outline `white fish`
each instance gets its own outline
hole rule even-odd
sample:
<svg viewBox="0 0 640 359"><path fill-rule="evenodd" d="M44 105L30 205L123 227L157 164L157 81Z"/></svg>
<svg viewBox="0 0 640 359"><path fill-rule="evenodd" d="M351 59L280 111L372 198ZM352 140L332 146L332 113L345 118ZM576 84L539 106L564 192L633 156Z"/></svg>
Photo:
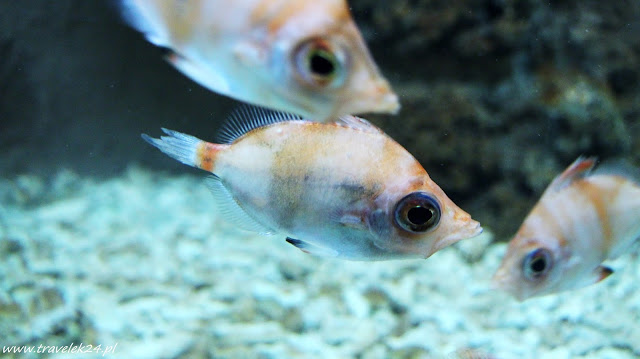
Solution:
<svg viewBox="0 0 640 359"><path fill-rule="evenodd" d="M144 139L168 155L186 164L214 173L208 183L223 214L240 227L258 232L282 235L290 243L304 251L318 255L356 260L379 260L416 257L426 258L438 250L462 239L475 236L482 231L480 225L448 198L413 156L379 129L365 120L351 116L344 117L337 123L326 124L301 120L293 115L250 109L238 113L223 132L224 144L205 142L194 137L165 129L166 136L156 139L143 135Z"/></svg>
<svg viewBox="0 0 640 359"><path fill-rule="evenodd" d="M601 263L606 260L615 258L624 253L640 235L640 177L637 170L624 165L606 164L594 169L596 160L592 158L579 158L551 183L509 244L507 251L500 267L494 276L494 285L510 293L519 300L582 287L601 281L614 272Z"/></svg>
<svg viewBox="0 0 640 359"><path fill-rule="evenodd" d="M378 70L351 16L345 0L317 0L313 1L285 0L121 0L124 18L145 35L151 43L171 49L174 53L167 58L174 66L190 78L213 91L236 99L274 109L298 114L317 121L328 121L343 115L370 112L395 113L399 108L398 98Z"/></svg>

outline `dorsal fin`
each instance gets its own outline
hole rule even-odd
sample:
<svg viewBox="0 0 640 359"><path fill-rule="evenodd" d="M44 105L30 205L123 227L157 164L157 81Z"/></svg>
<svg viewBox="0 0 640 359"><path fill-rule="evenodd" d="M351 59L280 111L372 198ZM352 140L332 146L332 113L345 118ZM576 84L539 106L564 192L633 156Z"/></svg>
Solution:
<svg viewBox="0 0 640 359"><path fill-rule="evenodd" d="M577 180L587 177L592 171L596 164L597 160L595 157L585 157L581 156L572 163L572 164L553 180L549 187L550 190L559 191Z"/></svg>
<svg viewBox="0 0 640 359"><path fill-rule="evenodd" d="M355 116L349 115L345 115L336 120L335 119L335 123L341 125L352 128L371 133L377 133L386 134L382 130L368 121L362 118Z"/></svg>
<svg viewBox="0 0 640 359"><path fill-rule="evenodd" d="M214 175L207 177L206 184L212 193L220 214L225 220L247 231L255 232L266 235L271 235L275 233L275 231L258 222L248 214L244 210L237 202L218 177Z"/></svg>
<svg viewBox="0 0 640 359"><path fill-rule="evenodd" d="M217 137L217 142L223 144L228 144L233 142L240 137L254 129L271 124L281 122L297 120L302 120L302 117L297 115L268 109L251 105L243 105L232 112L228 119L223 125Z"/></svg>
<svg viewBox="0 0 640 359"><path fill-rule="evenodd" d="M593 174L618 176L623 177L627 179L640 186L640 168L636 167L628 161L623 159L611 159L602 162L593 172Z"/></svg>

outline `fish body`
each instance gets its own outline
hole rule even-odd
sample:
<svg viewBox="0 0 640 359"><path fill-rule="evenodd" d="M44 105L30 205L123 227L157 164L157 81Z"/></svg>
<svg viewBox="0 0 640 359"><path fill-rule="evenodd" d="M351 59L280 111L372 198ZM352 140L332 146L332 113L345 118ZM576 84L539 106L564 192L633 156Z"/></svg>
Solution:
<svg viewBox="0 0 640 359"><path fill-rule="evenodd" d="M214 173L209 183L221 211L242 228L259 232L282 235L290 243L304 251L322 256L356 260L379 260L418 257L426 258L438 250L462 239L478 235L482 229L468 214L456 206L432 180L414 157L379 129L366 121L352 116L344 117L337 123L326 124L301 120L281 114L271 114L259 110L258 120L252 119L251 125L231 121L226 132L229 143L221 144L208 143L191 136L165 130L168 135L156 140L144 135L144 139L170 156L184 163Z"/></svg>
<svg viewBox="0 0 640 359"><path fill-rule="evenodd" d="M326 121L343 115L370 112L395 113L399 108L398 98L377 68L351 16L345 0L320 0L314 1L276 0L119 0L124 16L132 26L144 33L149 41L174 51L167 59L181 72L210 90L243 101L274 109L298 114L317 121Z"/></svg>
<svg viewBox="0 0 640 359"><path fill-rule="evenodd" d="M618 164L606 164L595 168L596 160L592 158L579 158L551 183L525 220L515 236L510 242L504 258L493 279L495 286L510 293L519 300L583 287L601 281L614 271L602 265L603 261L616 258L627 250L640 235L640 177L633 168Z"/></svg>

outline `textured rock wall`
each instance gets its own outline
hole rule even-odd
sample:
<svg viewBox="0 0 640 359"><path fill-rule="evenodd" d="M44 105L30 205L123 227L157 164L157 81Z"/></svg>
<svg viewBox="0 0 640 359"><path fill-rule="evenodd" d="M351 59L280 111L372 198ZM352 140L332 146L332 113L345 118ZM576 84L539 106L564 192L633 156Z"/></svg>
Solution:
<svg viewBox="0 0 640 359"><path fill-rule="evenodd" d="M351 1L375 54L395 54L382 59L387 74L394 75L403 106L400 117L379 119L379 123L421 160L434 179L479 220L495 229L500 239L513 232L550 180L580 155L628 158L640 164L640 144L635 140L640 132L640 2L491 0L423 1Z"/></svg>
<svg viewBox="0 0 640 359"><path fill-rule="evenodd" d="M640 132L640 1L613 1L455 0L397 0L391 1L351 0L351 6L376 59L401 96L403 108L398 117L373 116L369 117L416 155L435 180L458 202L502 238L512 233L548 182L580 154L629 157L640 165L640 144L635 140ZM1 176L27 172L48 173L63 167L94 175L117 174L131 162L182 171L186 168L158 156L139 140L139 132L155 132L160 125L212 138L221 118L235 103L203 89L175 71L161 60L161 51L146 43L140 35L122 25L107 1L59 0L27 0L0 2L0 167Z"/></svg>

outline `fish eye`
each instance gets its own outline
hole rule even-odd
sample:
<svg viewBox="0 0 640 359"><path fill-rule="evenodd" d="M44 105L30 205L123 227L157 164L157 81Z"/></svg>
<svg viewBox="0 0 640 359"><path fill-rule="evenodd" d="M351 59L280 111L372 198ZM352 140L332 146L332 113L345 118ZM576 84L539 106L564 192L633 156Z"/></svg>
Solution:
<svg viewBox="0 0 640 359"><path fill-rule="evenodd" d="M435 198L424 192L415 192L406 196L397 203L395 210L395 222L403 229L412 232L425 232L436 227L439 223L441 211L438 203Z"/></svg>
<svg viewBox="0 0 640 359"><path fill-rule="evenodd" d="M295 53L295 66L299 75L305 84L315 86L323 87L331 85L335 86L339 86L342 74L344 70L344 55L327 41L319 38L315 38L303 42L297 49Z"/></svg>
<svg viewBox="0 0 640 359"><path fill-rule="evenodd" d="M550 269L552 265L552 258L551 253L548 249L544 248L538 248L528 253L523 262L523 270L525 278L529 280L535 280L547 274Z"/></svg>

